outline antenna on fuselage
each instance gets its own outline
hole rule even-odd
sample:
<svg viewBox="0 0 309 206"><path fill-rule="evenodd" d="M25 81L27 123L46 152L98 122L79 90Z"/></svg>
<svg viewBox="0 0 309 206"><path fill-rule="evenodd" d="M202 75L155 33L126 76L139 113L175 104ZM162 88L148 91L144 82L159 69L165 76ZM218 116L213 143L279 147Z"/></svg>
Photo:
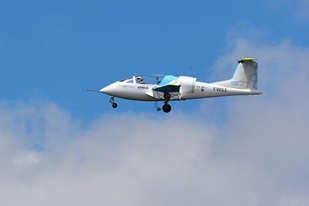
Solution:
<svg viewBox="0 0 309 206"><path fill-rule="evenodd" d="M159 77L157 76L155 77L157 85L160 84L161 81L159 81Z"/></svg>
<svg viewBox="0 0 309 206"><path fill-rule="evenodd" d="M189 77L193 66L192 64L191 64L188 74Z"/></svg>

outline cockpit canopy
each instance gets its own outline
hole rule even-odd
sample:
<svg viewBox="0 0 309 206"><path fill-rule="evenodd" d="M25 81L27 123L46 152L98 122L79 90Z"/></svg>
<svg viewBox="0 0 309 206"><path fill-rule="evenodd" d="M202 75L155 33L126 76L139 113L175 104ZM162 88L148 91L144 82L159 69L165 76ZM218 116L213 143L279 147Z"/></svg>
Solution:
<svg viewBox="0 0 309 206"><path fill-rule="evenodd" d="M137 75L130 78L125 78L127 79L120 80L120 82L129 83L146 84L151 84L156 85L160 84L162 80L165 76L166 75Z"/></svg>

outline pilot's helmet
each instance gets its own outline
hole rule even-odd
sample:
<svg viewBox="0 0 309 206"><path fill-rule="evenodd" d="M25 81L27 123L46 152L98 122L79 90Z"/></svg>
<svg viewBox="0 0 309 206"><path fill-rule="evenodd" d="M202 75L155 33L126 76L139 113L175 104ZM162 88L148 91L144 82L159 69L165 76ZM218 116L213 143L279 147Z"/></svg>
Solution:
<svg viewBox="0 0 309 206"><path fill-rule="evenodd" d="M137 79L139 81L143 81L143 78L140 76L138 76Z"/></svg>

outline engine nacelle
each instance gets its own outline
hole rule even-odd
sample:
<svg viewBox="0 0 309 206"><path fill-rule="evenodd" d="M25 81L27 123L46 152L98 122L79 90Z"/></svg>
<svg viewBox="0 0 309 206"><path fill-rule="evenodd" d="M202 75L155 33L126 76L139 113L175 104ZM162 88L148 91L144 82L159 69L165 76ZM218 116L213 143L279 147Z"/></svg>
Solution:
<svg viewBox="0 0 309 206"><path fill-rule="evenodd" d="M185 94L188 93L194 93L195 91L196 82L196 78L185 76L179 76L177 81L180 86L180 93L182 97L185 97Z"/></svg>

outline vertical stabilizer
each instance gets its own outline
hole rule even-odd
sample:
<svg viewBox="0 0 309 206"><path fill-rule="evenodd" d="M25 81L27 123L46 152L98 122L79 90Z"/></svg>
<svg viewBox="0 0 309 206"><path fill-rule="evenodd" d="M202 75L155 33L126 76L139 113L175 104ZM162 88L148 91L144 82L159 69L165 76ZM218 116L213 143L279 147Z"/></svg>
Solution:
<svg viewBox="0 0 309 206"><path fill-rule="evenodd" d="M242 59L238 61L238 65L236 69L233 77L231 80L231 85L235 86L238 88L242 89L246 89L257 90L258 86L257 84L258 76L258 65L257 63L255 58L242 58Z"/></svg>
<svg viewBox="0 0 309 206"><path fill-rule="evenodd" d="M232 78L230 80L214 83L217 85L223 86L240 89L244 89L257 90L258 88L258 64L255 60L257 59L255 58L243 58L238 61L238 64L235 71L235 72Z"/></svg>

